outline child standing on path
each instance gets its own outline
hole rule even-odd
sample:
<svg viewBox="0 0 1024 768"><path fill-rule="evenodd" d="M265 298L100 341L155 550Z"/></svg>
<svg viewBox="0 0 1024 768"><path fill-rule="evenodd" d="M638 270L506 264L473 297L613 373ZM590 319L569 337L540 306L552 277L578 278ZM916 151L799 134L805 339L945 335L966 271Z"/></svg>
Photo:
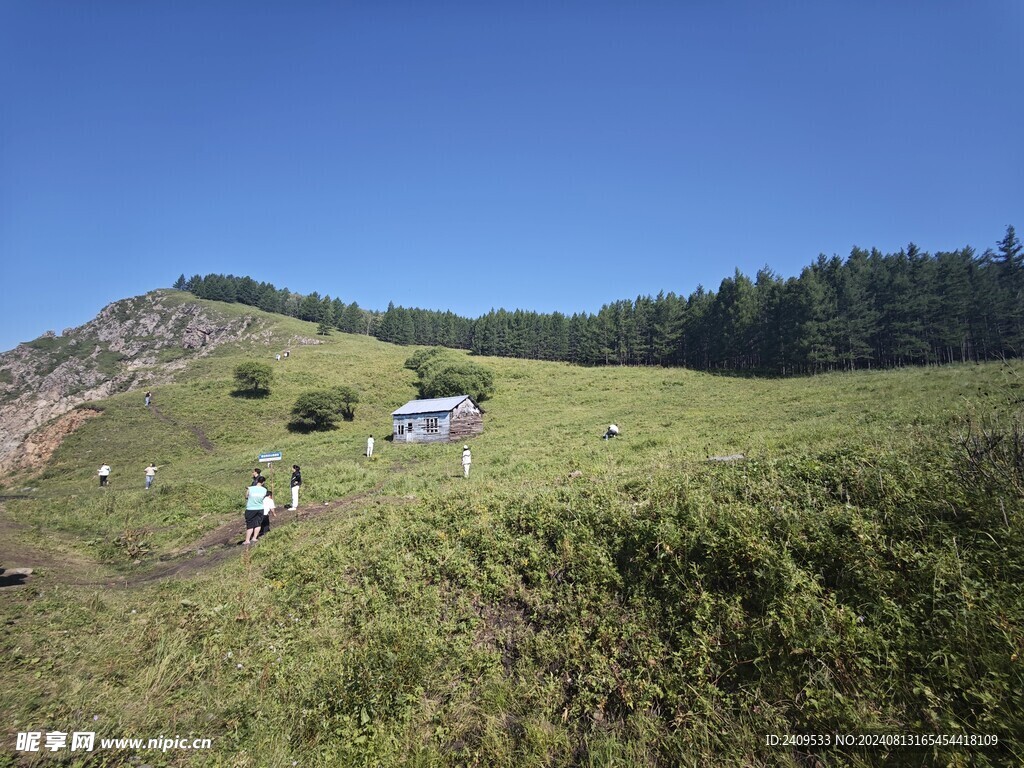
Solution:
<svg viewBox="0 0 1024 768"><path fill-rule="evenodd" d="M464 472L464 477L469 478L472 459L470 449L468 445L464 445L464 449L462 455L462 464Z"/></svg>
<svg viewBox="0 0 1024 768"><path fill-rule="evenodd" d="M271 515L276 516L276 505L271 491L267 491L266 495L263 500L263 516L258 536L263 538L270 530L270 519Z"/></svg>
<svg viewBox="0 0 1024 768"><path fill-rule="evenodd" d="M151 393L152 392L148 391L145 394L145 404L147 407L150 406L151 400Z"/></svg>
<svg viewBox="0 0 1024 768"><path fill-rule="evenodd" d="M299 465L293 465L293 471L290 482L292 503L289 509L293 511L298 509L298 503L299 489L302 483L301 473Z"/></svg>

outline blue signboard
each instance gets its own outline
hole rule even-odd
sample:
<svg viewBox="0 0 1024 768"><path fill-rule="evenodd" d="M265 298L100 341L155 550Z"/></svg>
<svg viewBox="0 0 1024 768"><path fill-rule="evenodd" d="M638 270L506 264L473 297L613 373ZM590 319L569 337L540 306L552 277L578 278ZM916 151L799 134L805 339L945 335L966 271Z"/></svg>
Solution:
<svg viewBox="0 0 1024 768"><path fill-rule="evenodd" d="M267 462L278 461L282 459L282 452L272 452L268 453L260 454L258 458L258 462Z"/></svg>

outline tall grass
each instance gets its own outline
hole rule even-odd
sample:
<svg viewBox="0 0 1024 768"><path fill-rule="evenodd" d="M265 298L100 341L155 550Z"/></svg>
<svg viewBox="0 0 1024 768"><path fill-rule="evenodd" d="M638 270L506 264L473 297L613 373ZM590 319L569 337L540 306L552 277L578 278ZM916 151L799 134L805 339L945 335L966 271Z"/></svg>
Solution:
<svg viewBox="0 0 1024 768"><path fill-rule="evenodd" d="M658 370L580 369L558 364L489 359L497 378L468 482L458 468L461 446L390 446L390 411L414 395L412 374L400 367L410 351L343 334L319 346L295 347L264 402L230 397L232 365L252 355L269 356L313 326L282 320L268 346L228 350L204 360L180 383L155 392L160 420L131 395L117 396L65 444L36 486L39 499L7 503L6 512L69 556L97 559L120 571L139 571L225 522L240 519L241 495L257 452L276 448L304 470L303 504L314 506L348 497L351 502L276 531L253 550L193 576L120 591L62 585L57 572L1 596L9 630L0 640L7 666L0 701L9 730L97 730L105 735L182 733L214 738L215 750L202 758L168 753L169 765L665 765L1005 765L1024 759L1022 499L1013 425L1019 368L988 365L763 381ZM767 734L998 734L998 748L770 748ZM286 430L289 406L301 389L345 383L361 391L356 420L326 434L294 435ZM112 489L94 487L100 456L116 469ZM162 464L153 493L140 490L147 461ZM122 487L119 471L138 464L137 487ZM374 461L360 456L370 431L378 438ZM744 462L706 463L708 456L745 453ZM598 439L611 421L623 428L622 438ZM214 443L213 452L200 448L195 428ZM117 765L133 755L99 757ZM275 468L281 492L288 472Z"/></svg>

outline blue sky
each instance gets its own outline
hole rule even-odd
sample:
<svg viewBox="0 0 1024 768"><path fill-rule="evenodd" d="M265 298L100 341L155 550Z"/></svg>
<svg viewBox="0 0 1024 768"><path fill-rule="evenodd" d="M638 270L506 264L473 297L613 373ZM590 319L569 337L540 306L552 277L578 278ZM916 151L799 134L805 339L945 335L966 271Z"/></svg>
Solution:
<svg viewBox="0 0 1024 768"><path fill-rule="evenodd" d="M179 274L233 273L382 310L389 301L476 316L493 307L592 312L608 301L666 290L688 295L699 283L713 289L736 268L752 276L766 264L783 277L796 274L820 253L846 255L854 245L894 252L912 241L927 251L993 247L1010 223L1024 231L1024 5L1019 2L524 2L170 2L11 0L0 5L0 349L89 320L107 302L171 284Z"/></svg>

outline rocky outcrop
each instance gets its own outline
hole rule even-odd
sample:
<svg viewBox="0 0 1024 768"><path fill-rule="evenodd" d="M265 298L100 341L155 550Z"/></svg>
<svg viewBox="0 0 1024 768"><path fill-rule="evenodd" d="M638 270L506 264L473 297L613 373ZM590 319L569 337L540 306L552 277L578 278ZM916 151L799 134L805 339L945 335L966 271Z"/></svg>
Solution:
<svg viewBox="0 0 1024 768"><path fill-rule="evenodd" d="M105 307L96 318L82 326L65 330L59 338L52 332L0 355L0 471L39 465L42 455L47 460L62 439L85 420L81 416L48 424L83 403L100 400L120 392L150 388L168 381L192 360L206 355L225 343L266 336L254 317L228 318L178 293L158 291L146 295L116 302ZM37 432L45 424L48 431Z"/></svg>
<svg viewBox="0 0 1024 768"><path fill-rule="evenodd" d="M99 416L103 411L90 408L77 408L50 421L43 427L36 430L14 449L7 459L7 464L21 469L36 470L45 466L65 438L72 433L87 420Z"/></svg>

